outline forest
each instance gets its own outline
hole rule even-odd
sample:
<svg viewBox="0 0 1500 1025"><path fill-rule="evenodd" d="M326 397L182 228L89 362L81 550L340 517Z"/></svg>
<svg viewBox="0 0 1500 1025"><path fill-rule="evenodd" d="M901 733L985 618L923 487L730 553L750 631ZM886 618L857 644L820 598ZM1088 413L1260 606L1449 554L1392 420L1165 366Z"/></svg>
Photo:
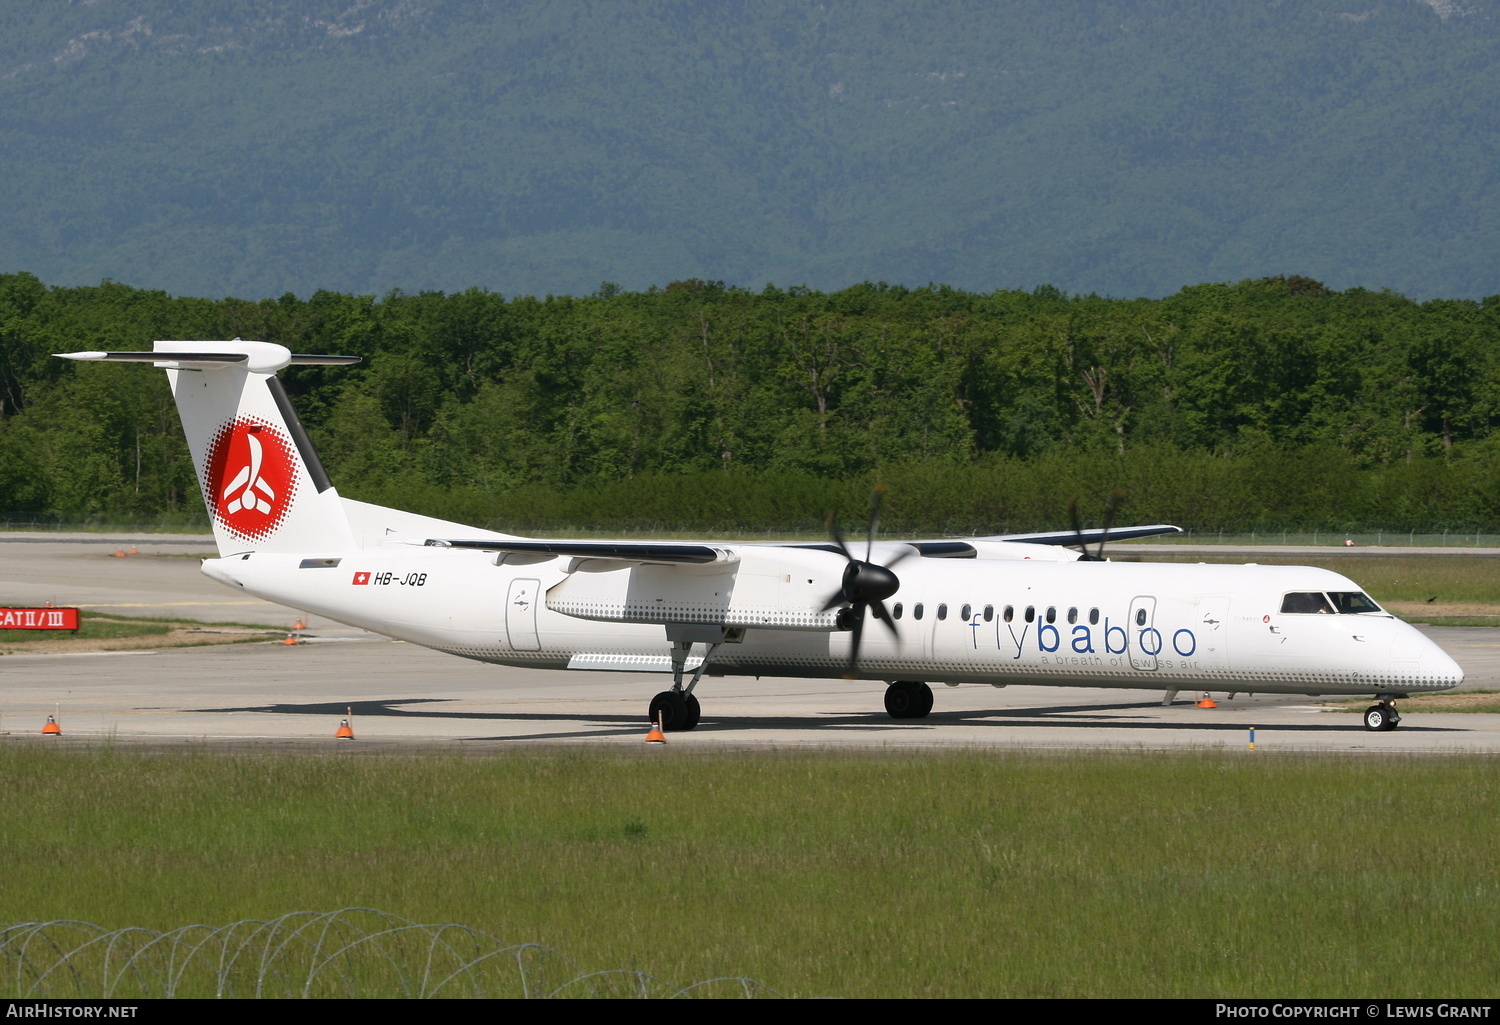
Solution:
<svg viewBox="0 0 1500 1025"><path fill-rule="evenodd" d="M507 297L483 290L364 296L328 292L255 301L178 297L108 281L92 287L50 287L30 273L0 274L0 521L203 525L207 519L164 374L145 367L71 363L50 354L89 349L149 349L154 339L258 338L301 352L361 355L357 367L297 367L282 377L342 495L507 530L634 529L816 530L835 507L857 518L875 484L888 484L887 526L948 532L1054 529L1066 524L1070 497L1096 517L1112 487L1127 491L1121 522L1175 522L1194 529L1496 529L1500 505L1500 299L1415 301L1389 291L1335 290L1298 276L1195 285L1159 301L1068 295L1052 287L985 293L865 282L833 293L769 286L755 292L694 279L634 293L605 282L590 296Z"/></svg>

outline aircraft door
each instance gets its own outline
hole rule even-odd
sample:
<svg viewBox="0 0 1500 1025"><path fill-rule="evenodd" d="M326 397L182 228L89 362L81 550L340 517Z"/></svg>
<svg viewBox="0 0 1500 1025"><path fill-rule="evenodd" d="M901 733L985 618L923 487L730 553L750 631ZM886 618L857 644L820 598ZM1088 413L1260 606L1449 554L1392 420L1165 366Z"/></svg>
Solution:
<svg viewBox="0 0 1500 1025"><path fill-rule="evenodd" d="M1159 631L1154 628L1155 597L1151 596L1137 596L1131 603L1128 631L1130 657L1133 668L1144 671L1155 671L1158 667L1158 658L1162 650L1162 640Z"/></svg>
<svg viewBox="0 0 1500 1025"><path fill-rule="evenodd" d="M540 596L540 580L533 578L519 578L511 580L506 605L506 628L511 649L517 651L535 651L540 649L536 620L536 611Z"/></svg>
<svg viewBox="0 0 1500 1025"><path fill-rule="evenodd" d="M1222 670L1228 668L1228 642L1229 600L1228 596L1202 597L1198 603L1197 623L1193 631L1194 654L1202 668ZM1182 647L1177 645L1178 654L1184 653Z"/></svg>

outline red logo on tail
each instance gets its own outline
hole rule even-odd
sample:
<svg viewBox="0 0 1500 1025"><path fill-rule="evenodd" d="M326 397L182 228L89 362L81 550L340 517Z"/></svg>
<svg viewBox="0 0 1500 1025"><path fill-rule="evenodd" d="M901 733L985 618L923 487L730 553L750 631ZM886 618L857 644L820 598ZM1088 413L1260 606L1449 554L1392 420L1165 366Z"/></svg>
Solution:
<svg viewBox="0 0 1500 1025"><path fill-rule="evenodd" d="M220 428L209 448L205 475L207 504L216 522L238 538L254 541L266 539L282 523L295 497L295 458L291 444L275 426L248 418L240 418Z"/></svg>

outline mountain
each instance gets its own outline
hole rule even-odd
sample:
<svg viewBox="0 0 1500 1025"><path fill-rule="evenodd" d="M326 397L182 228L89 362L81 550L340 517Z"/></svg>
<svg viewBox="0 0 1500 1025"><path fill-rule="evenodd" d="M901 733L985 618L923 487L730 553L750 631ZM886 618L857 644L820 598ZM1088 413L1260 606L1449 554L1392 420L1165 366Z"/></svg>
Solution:
<svg viewBox="0 0 1500 1025"><path fill-rule="evenodd" d="M203 5L169 0L20 1L0 7L0 271L30 271L57 285L114 279L192 296L491 289L507 294L592 293L605 281L633 290L686 278L835 289L856 281L943 282L974 291L1051 284L1071 293L1163 296L1195 282L1299 273L1342 287L1392 288L1417 298L1500 293L1499 0L1241 0L1237 3L911 0L889 3L699 0L617 3L564 0L477 4L454 0L237 0Z"/></svg>

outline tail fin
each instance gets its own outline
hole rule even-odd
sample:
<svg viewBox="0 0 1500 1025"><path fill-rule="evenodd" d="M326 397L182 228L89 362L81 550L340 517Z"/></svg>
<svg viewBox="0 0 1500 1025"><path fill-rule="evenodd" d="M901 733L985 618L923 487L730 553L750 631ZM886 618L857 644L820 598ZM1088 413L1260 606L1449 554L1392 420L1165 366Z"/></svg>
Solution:
<svg viewBox="0 0 1500 1025"><path fill-rule="evenodd" d="M157 341L152 352L81 352L61 355L69 359L147 362L166 369L222 556L248 551L295 552L347 550L358 547L346 511L321 464L275 373L291 364L351 364L359 357L294 355L282 345L236 339L226 342Z"/></svg>

